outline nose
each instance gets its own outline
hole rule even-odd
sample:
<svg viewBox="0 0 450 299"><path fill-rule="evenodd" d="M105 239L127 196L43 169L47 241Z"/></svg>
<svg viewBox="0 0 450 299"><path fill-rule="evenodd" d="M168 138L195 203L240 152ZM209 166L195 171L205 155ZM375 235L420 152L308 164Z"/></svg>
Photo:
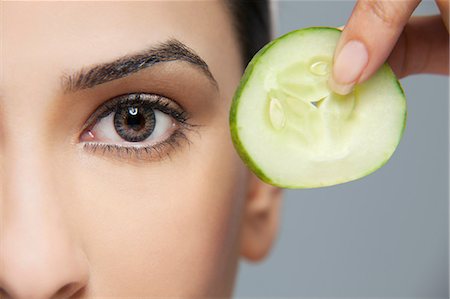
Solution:
<svg viewBox="0 0 450 299"><path fill-rule="evenodd" d="M22 153L22 157L8 157L4 162L0 203L0 298L17 299L44 299L69 298L82 292L88 281L89 272L87 259L74 235L71 231L61 203L61 196L65 195L58 189L57 178L52 174L51 159L45 159L36 154Z"/></svg>

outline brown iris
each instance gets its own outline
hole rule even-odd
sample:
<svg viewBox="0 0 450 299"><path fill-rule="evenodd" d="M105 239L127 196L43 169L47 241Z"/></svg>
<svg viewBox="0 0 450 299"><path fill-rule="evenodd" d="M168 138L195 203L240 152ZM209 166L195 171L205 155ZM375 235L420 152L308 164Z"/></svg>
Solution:
<svg viewBox="0 0 450 299"><path fill-rule="evenodd" d="M117 109L114 116L114 126L116 131L125 141L132 142L139 142L144 140L150 136L153 131L155 127L155 114L153 109L147 105L141 104L142 105L129 106L122 106Z"/></svg>

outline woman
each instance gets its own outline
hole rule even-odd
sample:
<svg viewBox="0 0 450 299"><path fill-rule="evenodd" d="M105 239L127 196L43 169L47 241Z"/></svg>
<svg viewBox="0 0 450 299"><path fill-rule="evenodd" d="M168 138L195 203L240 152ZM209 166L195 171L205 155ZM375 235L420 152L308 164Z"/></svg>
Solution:
<svg viewBox="0 0 450 299"><path fill-rule="evenodd" d="M263 183L247 170L234 151L228 131L228 111L231 99L245 65L253 54L269 40L267 2L218 1L102 3L76 2L2 2L2 33L1 134L3 173L1 205L0 263L1 298L46 298L167 297L231 297L238 260L241 256L251 260L260 260L268 253L276 235L282 190Z"/></svg>
<svg viewBox="0 0 450 299"><path fill-rule="evenodd" d="M254 51L268 41L268 31L243 49L234 25L238 11L223 1L165 2L99 3L76 2L3 3L2 98L2 151L4 176L2 199L1 269L0 282L3 297L24 299L106 297L157 297L178 296L193 297L230 296L239 255L255 260L261 259L268 251L275 236L281 191L265 184L249 173L234 151L228 129L228 112L232 96L246 63L243 51Z"/></svg>

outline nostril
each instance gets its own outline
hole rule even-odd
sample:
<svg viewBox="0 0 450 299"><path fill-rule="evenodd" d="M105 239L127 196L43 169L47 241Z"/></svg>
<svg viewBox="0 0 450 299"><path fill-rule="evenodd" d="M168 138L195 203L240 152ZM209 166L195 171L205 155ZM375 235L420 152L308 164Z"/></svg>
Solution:
<svg viewBox="0 0 450 299"><path fill-rule="evenodd" d="M60 288L51 298L52 299L64 299L68 298L77 293L80 291L80 285L77 283L69 283Z"/></svg>
<svg viewBox="0 0 450 299"><path fill-rule="evenodd" d="M77 283L69 283L60 288L59 290L50 297L46 296L42 297L41 296L38 298L53 299L62 299L77 298L84 293L85 289L83 286ZM0 287L0 299L8 299L23 298L30 299L29 295L24 296L18 295L18 297L12 296L4 289Z"/></svg>
<svg viewBox="0 0 450 299"><path fill-rule="evenodd" d="M0 299L7 299L11 298L7 292L2 288L0 288Z"/></svg>

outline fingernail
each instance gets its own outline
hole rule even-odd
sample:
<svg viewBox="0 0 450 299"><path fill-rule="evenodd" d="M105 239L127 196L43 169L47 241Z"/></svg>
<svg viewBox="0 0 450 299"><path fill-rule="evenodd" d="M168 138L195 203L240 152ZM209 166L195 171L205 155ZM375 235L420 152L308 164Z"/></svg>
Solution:
<svg viewBox="0 0 450 299"><path fill-rule="evenodd" d="M336 93L340 94L341 95L345 95L349 94L352 90L354 85L353 83L347 84L342 84L336 83L332 76L330 76L328 83L330 89Z"/></svg>
<svg viewBox="0 0 450 299"><path fill-rule="evenodd" d="M352 89L357 80L360 76L368 62L368 53L364 44L355 40L347 42L338 55L334 63L332 75L330 78L329 83L330 88L337 93L342 94L348 94Z"/></svg>

